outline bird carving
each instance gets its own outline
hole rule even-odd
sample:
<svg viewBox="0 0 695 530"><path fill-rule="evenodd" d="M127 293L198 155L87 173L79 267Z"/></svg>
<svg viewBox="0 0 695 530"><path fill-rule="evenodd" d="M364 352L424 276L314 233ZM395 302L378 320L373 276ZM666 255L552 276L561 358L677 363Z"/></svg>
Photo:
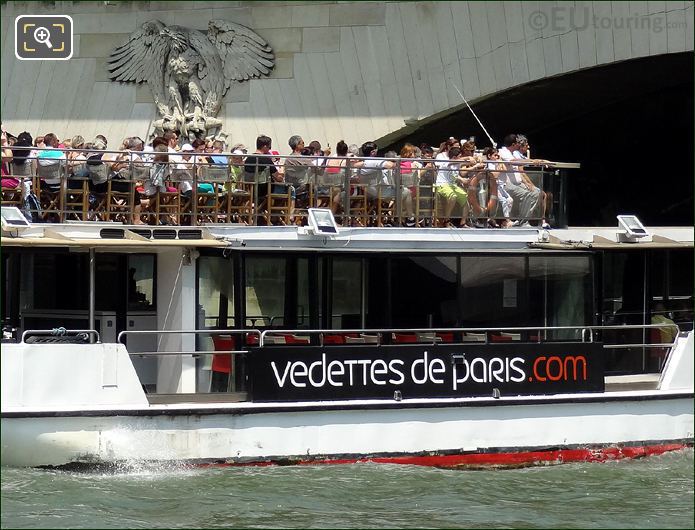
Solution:
<svg viewBox="0 0 695 530"><path fill-rule="evenodd" d="M150 88L161 119L155 122L155 127L162 130L175 130L188 137L202 137L210 129L221 126L221 121L215 118L221 107L223 97L232 84L269 75L274 66L274 55L271 48L264 39L246 26L223 20L209 20L207 33L199 30L173 25L168 26L158 20L144 22L140 29L131 34L127 42L111 51L107 64L110 80L137 83L146 82Z"/></svg>

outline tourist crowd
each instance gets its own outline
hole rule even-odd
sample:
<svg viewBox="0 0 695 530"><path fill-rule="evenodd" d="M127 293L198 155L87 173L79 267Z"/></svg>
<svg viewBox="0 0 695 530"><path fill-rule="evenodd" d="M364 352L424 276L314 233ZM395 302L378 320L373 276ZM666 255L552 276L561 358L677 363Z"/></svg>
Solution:
<svg viewBox="0 0 695 530"><path fill-rule="evenodd" d="M552 198L542 188L541 170L549 164L546 160L531 159L528 139L522 134L507 134L501 148L488 147L479 151L473 139L461 140L451 137L437 146L404 144L399 153L391 151L379 155L377 143L369 141L360 146L339 141L334 155L330 146L324 147L316 140L306 144L301 136L293 135L288 139L289 155L280 155L269 136L259 135L254 151L241 144L228 146L223 140L197 140L183 144L176 132L167 132L147 143L138 137L126 137L116 150L110 150L107 138L99 134L89 143L80 135L61 140L53 132L34 138L26 131L14 136L2 129L2 173L3 205L8 192L21 190L23 199L32 198L34 177L40 178L41 194L59 193L65 180L64 192L80 188L88 181L91 203L108 189L124 193L133 190L133 224L148 221L147 211L158 194L179 192L184 199L196 194L233 193L245 181L258 187L254 199L260 207L267 195L287 193L286 218L295 223L295 209L316 206L329 207L338 219L345 211L345 201L351 210L356 197L364 196L364 208L374 213L377 204L398 204L398 208L379 207L392 214L386 224L397 223L404 226L491 227L528 226L531 222L547 228L545 217Z"/></svg>

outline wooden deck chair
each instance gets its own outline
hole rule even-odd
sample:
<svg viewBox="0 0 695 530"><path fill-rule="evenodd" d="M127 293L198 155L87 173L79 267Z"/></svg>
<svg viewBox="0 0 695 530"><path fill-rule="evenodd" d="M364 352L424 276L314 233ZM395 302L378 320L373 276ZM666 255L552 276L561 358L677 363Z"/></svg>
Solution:
<svg viewBox="0 0 695 530"><path fill-rule="evenodd" d="M63 160L57 160L53 163L43 165L37 164L37 178L35 182L35 186L36 194L40 202L44 221L63 222L64 182L63 178L65 165Z"/></svg>
<svg viewBox="0 0 695 530"><path fill-rule="evenodd" d="M89 208L89 179L84 177L72 177L68 180L67 189L65 190L64 215L64 219L68 220L87 221Z"/></svg>

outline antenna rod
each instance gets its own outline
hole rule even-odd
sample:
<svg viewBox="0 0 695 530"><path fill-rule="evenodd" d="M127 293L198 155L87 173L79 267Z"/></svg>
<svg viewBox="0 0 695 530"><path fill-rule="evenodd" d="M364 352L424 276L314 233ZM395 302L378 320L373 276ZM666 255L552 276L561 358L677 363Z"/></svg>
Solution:
<svg viewBox="0 0 695 530"><path fill-rule="evenodd" d="M497 144L492 138L478 117L475 113L462 93L455 84L451 81L447 79L456 90L467 106L470 111L478 122L480 126L487 136L491 143L494 148L497 148Z"/></svg>

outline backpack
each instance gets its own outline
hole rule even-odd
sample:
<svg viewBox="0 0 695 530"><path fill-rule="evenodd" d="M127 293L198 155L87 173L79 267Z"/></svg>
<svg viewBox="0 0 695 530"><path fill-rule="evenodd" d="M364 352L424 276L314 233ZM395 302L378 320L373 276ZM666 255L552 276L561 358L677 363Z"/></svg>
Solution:
<svg viewBox="0 0 695 530"><path fill-rule="evenodd" d="M33 192L29 192L25 198L23 204L23 213L27 220L33 223L41 222L42 218L42 212L39 200Z"/></svg>

